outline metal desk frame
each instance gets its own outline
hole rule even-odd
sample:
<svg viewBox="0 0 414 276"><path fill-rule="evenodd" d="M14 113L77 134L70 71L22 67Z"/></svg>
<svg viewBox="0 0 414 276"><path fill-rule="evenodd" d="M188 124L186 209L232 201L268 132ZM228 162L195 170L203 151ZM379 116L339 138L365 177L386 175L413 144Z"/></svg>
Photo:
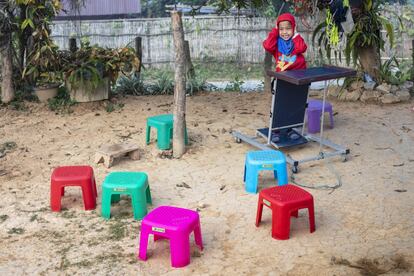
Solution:
<svg viewBox="0 0 414 276"><path fill-rule="evenodd" d="M319 136L310 134L304 132L304 127L306 120L306 110L305 113L304 118L302 123L293 125L276 128L273 128L273 118L277 78L296 84L304 84L316 81L324 80L323 98L322 109L324 112L326 102L327 90L328 89L327 80L339 78L341 77L352 76L356 74L355 70L342 68L333 66L325 65L324 68L341 69L346 70L341 74L333 74L330 76L323 76L311 78L301 81L294 81L283 74L286 72L279 72L267 71L268 75L275 78L272 84L271 90L272 94L272 105L270 113L270 120L269 129L267 137L256 130L256 136L248 136L234 130L232 133L238 143L243 141L253 146L263 150L275 149L280 149L277 145L271 141L272 131L284 128L292 127L296 131L301 132L302 136L306 138L307 140L319 143L319 154L298 160L294 159L288 155L286 157L287 162L291 165L292 172L296 174L299 170L299 164L312 161L320 160L340 155L342 156L345 162L350 151L348 148L342 146L323 138L324 117L324 113L322 111L320 123L321 124ZM333 152L323 152L322 145L334 150ZM266 143L262 143L257 140L260 138L266 138ZM302 129L297 129L294 127L301 127Z"/></svg>

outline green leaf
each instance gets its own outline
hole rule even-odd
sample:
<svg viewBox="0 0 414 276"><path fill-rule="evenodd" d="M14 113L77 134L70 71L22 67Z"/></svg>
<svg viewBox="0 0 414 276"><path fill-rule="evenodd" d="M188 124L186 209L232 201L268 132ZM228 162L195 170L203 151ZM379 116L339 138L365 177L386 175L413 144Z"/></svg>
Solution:
<svg viewBox="0 0 414 276"><path fill-rule="evenodd" d="M25 30L28 25L30 25L30 27L34 29L34 25L32 20L30 18L26 18L21 25L21 29L24 30Z"/></svg>
<svg viewBox="0 0 414 276"><path fill-rule="evenodd" d="M318 32L321 31L322 28L326 27L326 22L323 22L319 24L315 29L312 34L312 43L314 46L315 42L315 38ZM320 41L319 44L320 46Z"/></svg>
<svg viewBox="0 0 414 276"><path fill-rule="evenodd" d="M379 19L381 23L385 29L387 33L387 37L389 38L390 46L392 49L394 46L394 36L393 27L391 23L385 18L381 16L378 16Z"/></svg>

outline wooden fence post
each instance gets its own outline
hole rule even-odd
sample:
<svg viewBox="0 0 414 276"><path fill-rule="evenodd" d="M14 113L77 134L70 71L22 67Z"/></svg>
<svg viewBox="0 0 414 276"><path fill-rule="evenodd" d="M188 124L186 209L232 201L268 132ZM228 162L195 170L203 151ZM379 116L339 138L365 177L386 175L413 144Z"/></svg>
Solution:
<svg viewBox="0 0 414 276"><path fill-rule="evenodd" d="M72 53L77 51L78 47L77 49L77 45L76 38L69 38L69 49L71 53L72 51Z"/></svg>
<svg viewBox="0 0 414 276"><path fill-rule="evenodd" d="M271 77L268 76L266 72L268 70L272 70L272 56L269 52L265 51L264 64L264 70L263 75L264 73L264 92L270 92L271 90ZM266 28L270 30L272 25L268 22L270 21L266 21ZM282 7L281 10L283 7L282 5ZM279 12L280 14L280 11Z"/></svg>
<svg viewBox="0 0 414 276"><path fill-rule="evenodd" d="M139 60L140 64L139 65L138 72L139 74L141 70L142 60L142 38L140 37L135 37L135 48L136 54Z"/></svg>
<svg viewBox="0 0 414 276"><path fill-rule="evenodd" d="M151 36L150 37L151 29L150 24L148 21L146 24L146 29L145 34L146 38L147 54L147 63L146 63L148 67L151 67L152 62L151 57L151 50L150 46Z"/></svg>
<svg viewBox="0 0 414 276"><path fill-rule="evenodd" d="M173 113L174 117L173 132L173 158L180 158L185 152L185 128L186 92L185 59L184 34L181 13L175 10L171 12L173 36L175 52L175 75L174 98L174 109Z"/></svg>
<svg viewBox="0 0 414 276"><path fill-rule="evenodd" d="M413 65L412 69L411 73L412 72L411 76L411 80L414 81L414 40L412 40L412 61Z"/></svg>
<svg viewBox="0 0 414 276"><path fill-rule="evenodd" d="M263 71L264 77L264 91L266 92L270 92L271 90L271 77L268 76L266 72L272 69L272 56L269 52L265 51L264 66L264 73Z"/></svg>

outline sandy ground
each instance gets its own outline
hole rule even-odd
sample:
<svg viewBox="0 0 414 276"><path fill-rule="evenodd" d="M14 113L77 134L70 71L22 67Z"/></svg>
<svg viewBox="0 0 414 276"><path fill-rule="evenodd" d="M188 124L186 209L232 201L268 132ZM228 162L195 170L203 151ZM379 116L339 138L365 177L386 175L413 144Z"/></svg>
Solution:
<svg viewBox="0 0 414 276"><path fill-rule="evenodd" d="M296 180L314 186L336 183L330 166L341 176L343 186L335 191L308 189L315 197L316 233L309 234L307 211L301 211L298 219L291 219L291 239L282 242L271 238L271 218L269 209L264 209L263 222L259 228L255 227L257 195L246 194L242 180L245 154L254 148L244 143L236 144L230 134L231 129L253 134L255 128L267 126L271 95L263 93L210 93L189 97L187 101L187 118L190 142L187 153L180 160L163 158L154 143L145 146L145 117L172 111L173 96L133 97L121 99L126 107L107 114L102 102L75 106L72 114L61 115L50 111L43 104L30 104L29 111L17 111L5 108L0 109L0 144L12 141L18 146L0 159L0 275L100 274L117 275L328 275L377 275L381 273L410 275L414 274L414 145L414 114L411 110L413 103L384 106L334 102L335 128L326 130L326 136L336 143L348 146L352 150L348 162L342 162L340 157L329 159L329 164L322 161L302 165ZM130 200L126 198L112 208L113 219L106 221L100 216L101 184L105 176L111 171L142 171L148 173L154 206L173 205L200 211L205 250L200 253L192 241L192 256L190 265L182 269L170 268L169 241L149 242L149 259L145 262L136 259L139 237L140 221L133 221ZM62 202L63 212L51 213L49 202L50 174L56 166L90 164L94 169L98 186L98 208L93 211L84 211L79 187L68 188ZM136 161L123 158L109 169L93 162L95 152L101 144L124 142L133 142L140 146L142 157ZM304 157L318 153L318 145L308 145L289 153L294 157ZM276 185L270 172L260 174L260 188Z"/></svg>

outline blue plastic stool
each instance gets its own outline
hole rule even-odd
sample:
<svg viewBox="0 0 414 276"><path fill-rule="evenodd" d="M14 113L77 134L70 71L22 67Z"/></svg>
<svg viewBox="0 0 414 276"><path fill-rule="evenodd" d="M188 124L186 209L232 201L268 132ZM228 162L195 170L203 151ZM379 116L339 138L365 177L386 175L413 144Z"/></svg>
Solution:
<svg viewBox="0 0 414 276"><path fill-rule="evenodd" d="M265 151L251 151L247 153L246 158L244 174L245 190L249 193L257 193L258 179L258 175L260 170L273 170L274 172L275 179L278 179L278 184L279 186L288 184L288 177L287 170L286 159L282 152L274 150L267 150Z"/></svg>

